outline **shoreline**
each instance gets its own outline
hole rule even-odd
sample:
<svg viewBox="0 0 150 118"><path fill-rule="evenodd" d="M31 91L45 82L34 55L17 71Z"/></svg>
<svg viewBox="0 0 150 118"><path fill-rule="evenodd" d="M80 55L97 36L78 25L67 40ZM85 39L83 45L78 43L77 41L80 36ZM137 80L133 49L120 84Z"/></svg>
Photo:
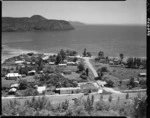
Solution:
<svg viewBox="0 0 150 118"><path fill-rule="evenodd" d="M47 49L44 49L40 51L36 50L29 50L25 49L13 48L9 47L6 45L2 44L2 51L1 64L3 64L5 60L11 58L15 56L18 56L22 54L26 54L31 52L35 53L39 53L47 55L57 54L60 50L61 49L65 49L63 50L70 49L68 50L73 50L77 51L74 49L72 49L68 47L67 49L67 47L59 46L58 46L56 51L56 47ZM139 58L148 58L145 56L126 56L125 54L124 58L134 57ZM91 52L93 57L97 56L98 52ZM78 51L77 49L78 54L81 55L82 55L82 51ZM112 57L119 57L119 55L117 56L113 56L107 55L105 56Z"/></svg>

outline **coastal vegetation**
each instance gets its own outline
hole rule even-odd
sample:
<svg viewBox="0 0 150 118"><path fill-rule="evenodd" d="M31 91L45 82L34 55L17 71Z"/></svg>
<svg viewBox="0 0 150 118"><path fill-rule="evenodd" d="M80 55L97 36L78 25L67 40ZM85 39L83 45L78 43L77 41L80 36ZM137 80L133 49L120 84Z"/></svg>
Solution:
<svg viewBox="0 0 150 118"><path fill-rule="evenodd" d="M108 101L104 101L103 96L104 95L100 95L100 97L99 101L95 101L94 96L88 96L86 100L76 99L74 99L74 103L70 103L70 101L66 99L66 100L58 104L53 104L53 102L48 100L48 98L44 96L35 99L35 97L34 97L30 100L26 100L22 103L18 100L10 100L10 102L2 107L2 115L5 116L61 116L59 115L64 116L124 116L134 118L146 118L146 106L147 108L146 96L145 96L138 94L136 94L138 95L131 100L134 102L130 103L131 99L127 99L127 95L123 100L119 99L117 100L113 100L112 96L110 94L110 98L109 96Z"/></svg>

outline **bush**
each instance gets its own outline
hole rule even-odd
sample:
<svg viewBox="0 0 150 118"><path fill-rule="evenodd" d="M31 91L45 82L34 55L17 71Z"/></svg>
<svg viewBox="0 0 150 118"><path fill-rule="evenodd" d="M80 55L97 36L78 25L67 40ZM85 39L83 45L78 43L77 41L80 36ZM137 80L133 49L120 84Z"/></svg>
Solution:
<svg viewBox="0 0 150 118"><path fill-rule="evenodd" d="M28 84L27 80L23 79L22 78L19 82L19 89L22 90L27 89L28 85Z"/></svg>
<svg viewBox="0 0 150 118"><path fill-rule="evenodd" d="M27 106L33 108L35 110L40 110L45 109L48 102L48 99L44 96L42 97L40 97L37 99L36 100L34 96L31 100L26 100L24 104L24 106Z"/></svg>
<svg viewBox="0 0 150 118"><path fill-rule="evenodd" d="M95 106L95 109L98 111L104 111L102 110L107 111L108 111L110 107L110 106L107 102L107 104L104 102L100 100L100 101L97 102Z"/></svg>
<svg viewBox="0 0 150 118"><path fill-rule="evenodd" d="M38 91L32 88L29 88L25 90L23 94L25 95L23 96L34 96L38 95Z"/></svg>
<svg viewBox="0 0 150 118"><path fill-rule="evenodd" d="M75 113L75 116L88 116L88 113L85 111L83 106L77 106L75 110L74 109Z"/></svg>

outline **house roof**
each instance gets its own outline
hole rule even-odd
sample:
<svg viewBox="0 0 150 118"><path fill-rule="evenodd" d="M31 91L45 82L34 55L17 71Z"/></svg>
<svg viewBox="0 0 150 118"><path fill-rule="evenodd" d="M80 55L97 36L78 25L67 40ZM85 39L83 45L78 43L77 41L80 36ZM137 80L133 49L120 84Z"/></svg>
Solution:
<svg viewBox="0 0 150 118"><path fill-rule="evenodd" d="M9 87L13 88L14 87L19 87L19 84L17 82L16 84L13 84Z"/></svg>
<svg viewBox="0 0 150 118"><path fill-rule="evenodd" d="M16 92L18 90L16 88L12 88L8 91L11 92Z"/></svg>

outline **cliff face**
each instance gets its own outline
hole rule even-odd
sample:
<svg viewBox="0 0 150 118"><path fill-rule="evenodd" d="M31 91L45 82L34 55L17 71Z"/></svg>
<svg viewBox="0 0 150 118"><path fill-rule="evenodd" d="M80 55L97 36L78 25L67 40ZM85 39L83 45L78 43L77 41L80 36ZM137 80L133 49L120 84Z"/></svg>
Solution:
<svg viewBox="0 0 150 118"><path fill-rule="evenodd" d="M27 17L18 18L6 17L4 17L2 19L2 32L7 32L24 31L33 31L42 30L40 31L48 30L52 31L57 30L72 30L74 29L72 25L68 22L63 20L49 20L43 17L38 15L35 15L29 18Z"/></svg>

